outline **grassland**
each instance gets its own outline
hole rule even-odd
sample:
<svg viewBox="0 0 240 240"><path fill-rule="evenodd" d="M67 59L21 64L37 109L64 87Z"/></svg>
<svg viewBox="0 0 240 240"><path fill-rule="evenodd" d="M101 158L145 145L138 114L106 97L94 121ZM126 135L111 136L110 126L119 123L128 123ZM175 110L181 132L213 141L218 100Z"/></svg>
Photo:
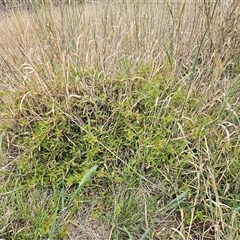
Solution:
<svg viewBox="0 0 240 240"><path fill-rule="evenodd" d="M120 239L183 239L187 240L196 239L240 239L240 102L239 98L240 84L240 4L235 1L227 3L223 1L198 1L194 2L182 1L112 1L80 4L74 1L70 4L53 4L42 1L37 7L34 0L25 7L8 6L3 9L0 22L0 239L15 239L28 240L37 239Z"/></svg>

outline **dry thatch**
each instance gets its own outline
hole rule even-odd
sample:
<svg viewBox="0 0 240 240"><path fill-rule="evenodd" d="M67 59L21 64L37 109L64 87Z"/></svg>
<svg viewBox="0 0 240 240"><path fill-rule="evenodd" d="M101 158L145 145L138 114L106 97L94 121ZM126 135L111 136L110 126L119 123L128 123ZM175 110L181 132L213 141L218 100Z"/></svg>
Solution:
<svg viewBox="0 0 240 240"><path fill-rule="evenodd" d="M86 1L84 0L30 0L0 0L0 9L3 10L3 9L5 10L11 8L23 8L27 6L28 7L34 6L38 6L42 4L49 4L49 3L57 5L60 4L80 3L84 3Z"/></svg>

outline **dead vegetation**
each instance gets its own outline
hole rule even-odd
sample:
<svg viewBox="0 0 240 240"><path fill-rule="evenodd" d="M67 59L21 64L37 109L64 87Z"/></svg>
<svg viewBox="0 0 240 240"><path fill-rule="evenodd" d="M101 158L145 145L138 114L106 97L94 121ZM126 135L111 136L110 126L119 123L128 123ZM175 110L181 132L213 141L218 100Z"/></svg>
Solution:
<svg viewBox="0 0 240 240"><path fill-rule="evenodd" d="M3 8L11 9L0 22L0 131L6 133L2 142L1 182L0 237L7 239L192 239L239 239L239 211L239 144L240 104L238 95L240 70L240 37L239 12L240 4L236 1L228 4L222 1L211 2L207 1L191 2L187 1L131 2L126 1L97 4L45 5L46 1L36 1L41 6L31 5L33 11L23 11L18 6L30 1L2 1ZM77 189L86 171L97 165L97 173L84 189Z"/></svg>

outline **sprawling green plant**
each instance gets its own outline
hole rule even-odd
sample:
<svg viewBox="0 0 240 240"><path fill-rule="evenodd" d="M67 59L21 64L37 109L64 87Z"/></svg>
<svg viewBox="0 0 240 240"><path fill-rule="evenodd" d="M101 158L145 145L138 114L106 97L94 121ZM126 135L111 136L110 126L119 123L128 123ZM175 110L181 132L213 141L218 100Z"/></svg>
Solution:
<svg viewBox="0 0 240 240"><path fill-rule="evenodd" d="M239 135L239 118L240 106L238 97L239 85L239 25L238 16L239 4L234 2L226 7L223 2L172 2L130 1L80 4L76 1L69 4L40 1L27 1L29 9L8 8L7 15L0 20L0 199L0 237L8 239L177 239L223 239L239 239L239 172L240 164Z"/></svg>

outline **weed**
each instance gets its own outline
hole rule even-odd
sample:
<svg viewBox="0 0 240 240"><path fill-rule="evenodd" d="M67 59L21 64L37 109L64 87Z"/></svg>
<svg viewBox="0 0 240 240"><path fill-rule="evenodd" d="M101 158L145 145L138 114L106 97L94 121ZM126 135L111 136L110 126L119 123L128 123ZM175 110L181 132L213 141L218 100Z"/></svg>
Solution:
<svg viewBox="0 0 240 240"><path fill-rule="evenodd" d="M158 2L114 1L107 3L63 4L44 1L14 1L4 6L5 12L0 21L0 133L1 182L0 193L0 237L7 239L184 239L239 239L239 188L240 184L239 121L240 106L238 97L239 85L239 20L238 12L240 5L235 2L229 3L227 12L223 2ZM9 8L17 2L27 4L27 9Z"/></svg>

